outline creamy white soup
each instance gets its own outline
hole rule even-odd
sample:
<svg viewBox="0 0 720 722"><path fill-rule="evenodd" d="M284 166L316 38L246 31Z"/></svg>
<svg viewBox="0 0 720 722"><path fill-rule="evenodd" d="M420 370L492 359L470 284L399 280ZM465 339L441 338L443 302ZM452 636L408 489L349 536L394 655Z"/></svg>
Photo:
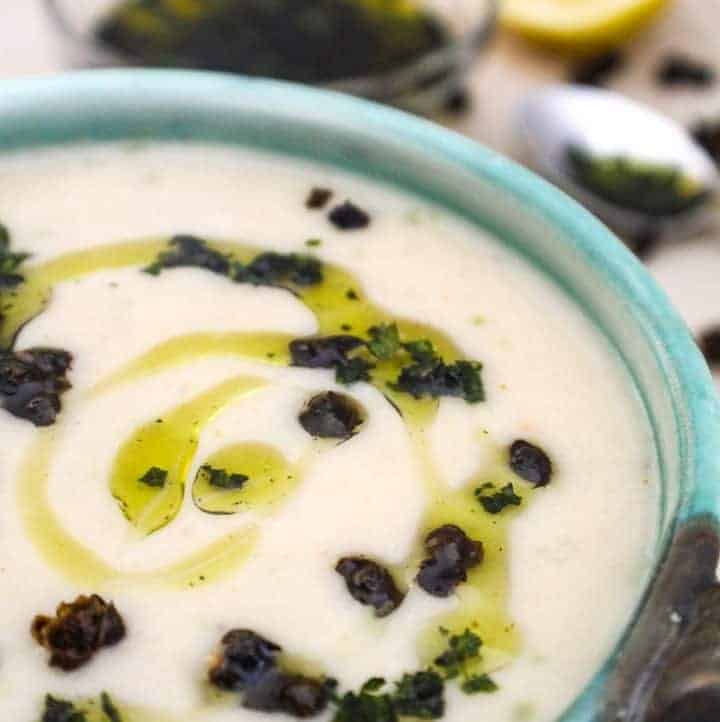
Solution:
<svg viewBox="0 0 720 722"><path fill-rule="evenodd" d="M123 144L5 155L0 161L0 297L2 308L0 371L0 599L0 719L18 722L258 722L271 716L354 722L393 722L399 718L539 722L556 718L582 689L614 645L647 577L654 540L658 487L650 430L623 365L587 319L557 288L482 230L412 196L326 167L225 147L185 144Z"/></svg>

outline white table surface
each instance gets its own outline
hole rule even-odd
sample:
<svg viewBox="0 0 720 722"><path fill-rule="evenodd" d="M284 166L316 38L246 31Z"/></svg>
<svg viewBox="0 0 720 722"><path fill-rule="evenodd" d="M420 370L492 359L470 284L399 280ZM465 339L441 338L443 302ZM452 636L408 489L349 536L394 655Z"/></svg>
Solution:
<svg viewBox="0 0 720 722"><path fill-rule="evenodd" d="M654 105L686 124L703 117L720 115L720 82L711 90L662 90L653 83L652 69L666 50L681 50L716 64L720 72L720 47L715 38L717 30L712 27L720 22L720 0L676 0L672 10L629 48L630 62L613 80L611 87ZM512 134L512 117L519 100L533 87L563 78L567 69L562 61L530 48L517 39L501 34L478 62L469 82L475 96L473 111L453 124L455 128L508 155L516 156L518 150ZM718 230L704 237L670 243L649 261L649 268L667 291L693 330L697 331L712 323L720 323L720 301L718 297L720 269L720 220ZM59 72L70 67L66 54L42 8L40 0L0 0L0 92L3 78Z"/></svg>

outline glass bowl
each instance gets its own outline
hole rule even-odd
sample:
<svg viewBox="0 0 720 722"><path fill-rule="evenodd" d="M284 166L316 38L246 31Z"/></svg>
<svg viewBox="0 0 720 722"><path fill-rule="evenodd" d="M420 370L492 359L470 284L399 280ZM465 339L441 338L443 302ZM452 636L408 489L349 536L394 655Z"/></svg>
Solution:
<svg viewBox="0 0 720 722"><path fill-rule="evenodd" d="M417 54L405 62L393 64L387 71L348 77L335 77L331 80L315 83L324 87L403 107L419 113L430 113L449 105L463 92L464 78L477 55L491 37L496 26L497 0L413 0L413 5L439 22L443 29L442 38L436 40L429 51ZM83 67L146 66L212 70L226 70L217 60L204 63L177 56L153 59L151 63L128 51L122 51L103 42L96 32L99 26L119 4L121 0L44 0L47 10L65 41L72 65ZM371 0L375 5L403 7L407 0ZM299 80L284 73L258 73L279 79ZM160 0L154 5L178 5L168 0ZM211 4L218 0L203 0Z"/></svg>

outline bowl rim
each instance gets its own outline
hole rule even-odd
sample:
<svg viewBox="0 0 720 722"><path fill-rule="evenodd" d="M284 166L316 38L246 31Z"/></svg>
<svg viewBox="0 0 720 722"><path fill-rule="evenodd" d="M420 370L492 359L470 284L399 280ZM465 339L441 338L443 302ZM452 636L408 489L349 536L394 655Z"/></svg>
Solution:
<svg viewBox="0 0 720 722"><path fill-rule="evenodd" d="M679 453L688 468L689 488L683 491L671 529L697 518L708 519L717 531L720 514L720 457L715 451L720 434L720 407L710 372L691 334L666 295L639 260L600 221L562 191L515 162L466 137L431 122L391 108L340 93L284 82L200 71L198 70L89 70L49 76L3 80L0 84L0 131L4 122L17 120L59 102L72 103L73 107L97 107L102 99L111 99L127 110L152 112L163 101L176 105L189 102L210 109L221 101L236 112L262 105L263 111L288 116L297 121L333 124L342 131L359 130L368 140L379 134L427 156L440 158L492 185L562 232L564 246L575 252L631 307L662 368L666 393L671 397L685 447ZM557 720L564 722L587 722L596 715L607 674L616 666L626 637L644 606L662 562L661 558L626 624L623 635L585 686L580 690ZM44 113L39 133L47 132L48 139L34 144L22 139L16 145L0 142L0 150L57 145L61 142L51 133L52 113ZM112 123L114 108L109 108L103 122ZM309 150L304 157L313 161L313 152Z"/></svg>

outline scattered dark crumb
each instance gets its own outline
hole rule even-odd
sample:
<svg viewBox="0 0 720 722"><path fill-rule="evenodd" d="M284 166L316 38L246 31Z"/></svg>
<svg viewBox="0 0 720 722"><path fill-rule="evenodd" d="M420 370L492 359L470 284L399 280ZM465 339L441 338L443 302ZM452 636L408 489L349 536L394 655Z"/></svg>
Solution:
<svg viewBox="0 0 720 722"><path fill-rule="evenodd" d="M702 332L698 340L698 343L703 353L708 364L712 367L720 366L720 325L716 325L708 328Z"/></svg>
<svg viewBox="0 0 720 722"><path fill-rule="evenodd" d="M459 584L467 580L467 572L481 563L483 558L483 546L481 542L470 539L460 527L449 524L440 527L429 533L425 540L425 549L429 556L422 562L416 579L420 587L433 596L448 597Z"/></svg>
<svg viewBox="0 0 720 722"><path fill-rule="evenodd" d="M348 354L364 345L364 341L357 337L349 335L334 335L335 336L301 338L293 340L289 345L292 365L309 368L333 368L348 361Z"/></svg>
<svg viewBox="0 0 720 722"><path fill-rule="evenodd" d="M472 106L472 96L470 92L467 88L456 88L448 94L444 104L444 108L447 112L455 114L462 114L468 112Z"/></svg>
<svg viewBox="0 0 720 722"><path fill-rule="evenodd" d="M352 398L346 395L328 391L314 396L310 399L298 417L301 425L312 437L323 438L348 439L354 434L358 426L364 421L365 413L361 406Z"/></svg>
<svg viewBox="0 0 720 722"><path fill-rule="evenodd" d="M335 570L344 578L348 591L353 598L362 604L374 607L376 617L384 617L391 613L402 603L404 596L398 589L392 576L386 568L374 561L361 557L344 557L338 561Z"/></svg>
<svg viewBox="0 0 720 722"><path fill-rule="evenodd" d="M352 330L352 326L349 324L342 324L340 329L346 332L347 332Z"/></svg>
<svg viewBox="0 0 720 722"><path fill-rule="evenodd" d="M125 637L126 629L122 618L112 603L107 603L97 595L86 596L81 595L73 603L61 603L57 608L55 618L40 615L36 616L31 627L32 637L50 652L49 665L66 671L74 670L90 661L94 654L102 648L115 645Z"/></svg>
<svg viewBox="0 0 720 722"><path fill-rule="evenodd" d="M512 443L509 452L509 464L514 473L535 486L545 486L550 482L552 471L552 463L546 453L540 448L524 440L517 440Z"/></svg>
<svg viewBox="0 0 720 722"><path fill-rule="evenodd" d="M625 54L616 48L605 53L588 58L581 61L571 69L569 78L570 82L577 84L596 86L600 87L606 84L610 76L622 67L625 62Z"/></svg>
<svg viewBox="0 0 720 722"><path fill-rule="evenodd" d="M315 187L310 192L306 201L306 208L315 210L324 208L333 196L333 191L326 188Z"/></svg>
<svg viewBox="0 0 720 722"><path fill-rule="evenodd" d="M305 241L305 246L313 248L321 246L322 242L321 239L316 238L312 238Z"/></svg>
<svg viewBox="0 0 720 722"><path fill-rule="evenodd" d="M516 494L512 483L506 485L498 490L493 483L485 483L475 490L475 496L478 501L489 514L497 514L501 512L509 506L520 506L522 501L521 497Z"/></svg>
<svg viewBox="0 0 720 722"><path fill-rule="evenodd" d="M0 393L3 397L3 406L8 412L21 419L27 420L39 427L53 425L61 408L60 396L71 387L67 374L72 364L72 355L65 350L45 348L33 348L23 351L0 351Z"/></svg>
<svg viewBox="0 0 720 722"><path fill-rule="evenodd" d="M48 694L45 698L45 704L41 719L41 722L86 722L86 718L84 714L76 708L73 703L63 700L55 698Z"/></svg>
<svg viewBox="0 0 720 722"><path fill-rule="evenodd" d="M348 289L345 295L348 300L358 300L359 298L358 294L357 293L354 289Z"/></svg>
<svg viewBox="0 0 720 722"><path fill-rule="evenodd" d="M691 128L691 132L694 138L706 151L719 166L720 164L720 120L705 120L697 123Z"/></svg>
<svg viewBox="0 0 720 722"><path fill-rule="evenodd" d="M653 255L660 245L661 235L660 231L656 228L649 227L640 231L633 236L627 237L626 241L631 250L642 260L646 261Z"/></svg>
<svg viewBox="0 0 720 722"><path fill-rule="evenodd" d="M242 488L249 479L249 476L239 473L226 472L228 470L215 468L205 463L199 471L205 475L209 484L215 487L227 490L236 490Z"/></svg>
<svg viewBox="0 0 720 722"><path fill-rule="evenodd" d="M702 61L677 53L672 53L663 58L656 71L656 80L660 85L669 86L688 85L698 87L707 87L713 84L716 78L716 72L712 66Z"/></svg>
<svg viewBox="0 0 720 722"><path fill-rule="evenodd" d="M328 217L332 224L342 230L356 230L366 228L370 223L370 216L364 211L349 201L337 206L329 213Z"/></svg>

